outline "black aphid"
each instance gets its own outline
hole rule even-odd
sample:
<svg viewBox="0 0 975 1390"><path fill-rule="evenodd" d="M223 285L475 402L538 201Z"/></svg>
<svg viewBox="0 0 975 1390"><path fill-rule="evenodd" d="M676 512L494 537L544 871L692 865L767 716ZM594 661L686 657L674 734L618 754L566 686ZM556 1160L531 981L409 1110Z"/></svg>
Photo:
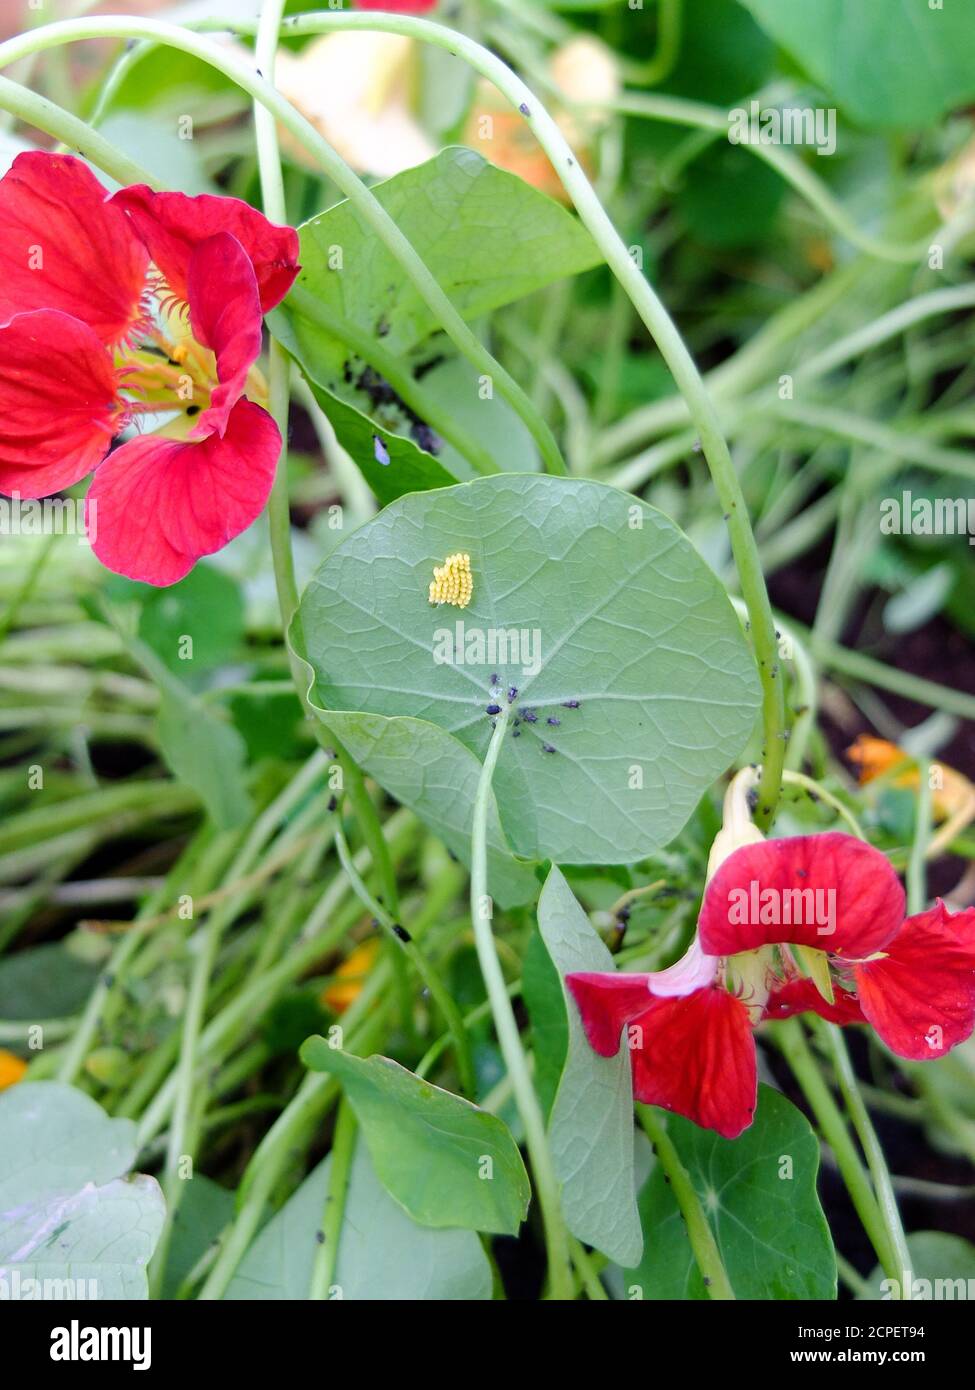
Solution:
<svg viewBox="0 0 975 1390"><path fill-rule="evenodd" d="M514 685L508 688L508 700L510 704L518 697L518 689Z"/></svg>
<svg viewBox="0 0 975 1390"><path fill-rule="evenodd" d="M554 716L547 717L547 724L554 727L559 727L561 723L560 719Z"/></svg>
<svg viewBox="0 0 975 1390"><path fill-rule="evenodd" d="M578 709L580 706L580 702L574 699L563 702L563 707L570 709Z"/></svg>
<svg viewBox="0 0 975 1390"><path fill-rule="evenodd" d="M501 712L501 707L494 702L486 707L486 712L488 715L495 716Z"/></svg>
<svg viewBox="0 0 975 1390"><path fill-rule="evenodd" d="M526 723L533 724L537 722L538 716L533 710L527 710L522 711L522 718Z"/></svg>
<svg viewBox="0 0 975 1390"><path fill-rule="evenodd" d="M544 752L554 754L556 751L555 747L550 744L543 744L542 747Z"/></svg>

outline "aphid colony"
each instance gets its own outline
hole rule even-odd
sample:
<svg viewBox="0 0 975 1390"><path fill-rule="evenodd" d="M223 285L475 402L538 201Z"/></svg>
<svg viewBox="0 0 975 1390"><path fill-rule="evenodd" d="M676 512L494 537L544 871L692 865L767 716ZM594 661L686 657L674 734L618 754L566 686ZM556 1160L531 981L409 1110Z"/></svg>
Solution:
<svg viewBox="0 0 975 1390"><path fill-rule="evenodd" d="M429 587L429 603L434 604L448 604L465 609L471 601L473 585L469 554L459 552L447 557L443 565L434 567L434 576Z"/></svg>
<svg viewBox="0 0 975 1390"><path fill-rule="evenodd" d="M529 706L522 706L517 709L512 724L511 731L513 739L521 737L523 725L532 726L538 723L539 717L537 710ZM499 674L493 674L491 678L491 690L492 702L485 707L485 712L491 719L493 728L497 716L501 711L501 705L497 702L501 696ZM507 692L507 700L509 705L513 704L520 694L517 687L510 686ZM552 728L560 728L562 722L561 718L551 715L545 718L546 725ZM562 707L574 710L580 708L580 701L575 698L562 702ZM553 754L558 750L551 743L540 741L539 746L544 753Z"/></svg>

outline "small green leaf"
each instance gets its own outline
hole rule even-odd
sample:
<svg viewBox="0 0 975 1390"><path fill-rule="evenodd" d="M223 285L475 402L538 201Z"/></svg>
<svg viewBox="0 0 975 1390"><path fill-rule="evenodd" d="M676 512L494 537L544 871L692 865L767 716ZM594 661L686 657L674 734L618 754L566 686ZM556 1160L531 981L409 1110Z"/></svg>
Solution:
<svg viewBox="0 0 975 1390"><path fill-rule="evenodd" d="M550 1116L566 1060L568 1045L568 1017L561 979L554 966L540 934L536 931L531 936L524 958L522 974L522 996L530 1017L535 1087L547 1121Z"/></svg>
<svg viewBox="0 0 975 1390"><path fill-rule="evenodd" d="M317 383L306 371L308 384L331 424L338 440L359 468L380 504L384 506L405 493L449 486L457 480L434 456L421 449L411 440L389 430Z"/></svg>
<svg viewBox="0 0 975 1390"><path fill-rule="evenodd" d="M98 966L72 953L62 941L31 947L0 959L0 1019L35 1021L69 1016L79 1011L87 1000L98 974Z"/></svg>
<svg viewBox="0 0 975 1390"><path fill-rule="evenodd" d="M707 788L741 752L752 730L760 694L754 664L731 605L716 577L671 520L632 497L601 483L545 476L499 476L401 498L342 542L327 557L305 591L293 631L294 648L306 655L315 673L314 700L336 727L335 710L408 718L437 725L483 760L493 728L488 708L514 688L512 722L502 747L493 784L503 829L515 853L527 859L551 858L567 863L632 863L671 842ZM429 604L428 591L434 568L457 550L471 554L474 596L466 609Z"/></svg>
<svg viewBox="0 0 975 1390"><path fill-rule="evenodd" d="M477 1235L467 1230L433 1230L418 1224L390 1197L376 1175L366 1144L356 1143L346 1200L332 1297L350 1301L489 1301L492 1291L492 1270ZM331 1155L318 1166L262 1230L244 1258L224 1297L229 1300L307 1300L328 1188Z"/></svg>
<svg viewBox="0 0 975 1390"><path fill-rule="evenodd" d="M89 1297L89 1280L94 1282L99 1300L147 1298L146 1267L158 1240L164 1217L164 1202L156 1180L142 1175L129 1176L137 1154L136 1127L130 1120L109 1118L93 1100L71 1086L55 1082L24 1082L0 1096L0 1277L8 1287L14 1274L25 1280L52 1281L47 1298L67 1297L64 1281L85 1282L75 1297Z"/></svg>
<svg viewBox="0 0 975 1390"><path fill-rule="evenodd" d="M246 763L246 747L240 733L211 709L197 700L177 680L162 685L158 725L160 744L167 763L175 776L198 793L210 817L219 829L228 829L244 823L250 813L250 799L244 779Z"/></svg>
<svg viewBox="0 0 975 1390"><path fill-rule="evenodd" d="M168 1252L161 1296L165 1299L174 1299L181 1284L234 1217L235 1211L234 1193L201 1174L196 1173L184 1185L183 1195L175 1214L172 1235Z"/></svg>
<svg viewBox="0 0 975 1390"><path fill-rule="evenodd" d="M740 1300L834 1299L836 1295L836 1261L832 1240L816 1191L820 1144L804 1116L780 1093L762 1084L754 1122L737 1140L729 1141L682 1118L669 1115L666 1127L690 1176L712 1228L734 1292ZM639 1267L623 1270L622 1283L627 1293L638 1287L642 1298L660 1300L706 1299L708 1294L694 1259L677 1203L660 1165L654 1167L641 1193L639 1203L646 1247Z"/></svg>
<svg viewBox="0 0 975 1390"><path fill-rule="evenodd" d="M499 169L470 149L452 146L425 163L386 180L372 189L377 199L407 237L462 314L468 321L600 262L600 255L588 232L569 212L516 176ZM401 358L440 327L405 272L348 200L342 202L299 227L301 271L297 284L335 319L380 342L385 352ZM314 379L334 391L341 387L349 354L344 340L305 317L290 303L275 318L275 331Z"/></svg>
<svg viewBox="0 0 975 1390"><path fill-rule="evenodd" d="M390 1195L422 1226L462 1228L516 1235L531 1199L528 1178L520 1153L503 1121L458 1096L421 1080L392 1060L378 1055L364 1060L333 1048L322 1037L308 1039L300 1051L303 1062L313 1070L331 1073L339 1079L356 1114L378 1176Z"/></svg>
<svg viewBox="0 0 975 1390"><path fill-rule="evenodd" d="M138 630L139 637L156 653L170 671L184 678L214 669L238 656L244 637L244 603L240 588L231 577L207 564L199 564L178 584L162 589L128 583L128 587L142 599Z"/></svg>
<svg viewBox="0 0 975 1390"><path fill-rule="evenodd" d="M566 1221L573 1234L621 1264L634 1264L640 1258L643 1242L635 1191L633 1100L629 1051L622 1045L616 1057L602 1058L589 1047L575 1003L565 994L568 1023L568 1045L565 1065L549 1124L553 1161L562 1185L562 1205ZM579 971L612 971L615 963L557 867L553 866L539 901L539 930L564 987L564 975Z"/></svg>

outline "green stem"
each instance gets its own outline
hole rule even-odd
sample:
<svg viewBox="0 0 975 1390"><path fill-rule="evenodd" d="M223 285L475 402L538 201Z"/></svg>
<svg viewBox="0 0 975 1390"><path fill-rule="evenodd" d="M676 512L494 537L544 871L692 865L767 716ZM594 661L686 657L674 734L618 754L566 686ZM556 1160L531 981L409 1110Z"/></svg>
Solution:
<svg viewBox="0 0 975 1390"><path fill-rule="evenodd" d="M574 1291L567 1232L561 1210L559 1188L542 1115L495 944L492 927L493 905L488 893L487 870L487 820L493 775L507 727L509 710L505 705L497 718L478 783L473 809L471 853L471 913L477 952L501 1050L512 1085L516 1105L523 1124L545 1231L551 1298L571 1301Z"/></svg>
<svg viewBox="0 0 975 1390"><path fill-rule="evenodd" d="M927 888L926 855L931 832L932 789L930 783L930 765L926 760L920 759L917 766L918 778L918 795L915 814L916 818L915 830L906 877L907 889L907 905L909 914L917 914L923 911L927 902Z"/></svg>
<svg viewBox="0 0 975 1390"><path fill-rule="evenodd" d="M783 774L783 780L786 785L795 785L808 793L813 799L822 801L831 807L846 823L857 838L865 841L867 837L854 814L837 796L813 778L804 774L787 770Z"/></svg>
<svg viewBox="0 0 975 1390"><path fill-rule="evenodd" d="M158 180L135 161L109 143L90 126L54 103L7 78L0 76L0 108L13 113L26 124L55 136L65 145L101 169L120 184L144 183L154 188L159 188ZM1 65L14 60L1 60Z"/></svg>
<svg viewBox="0 0 975 1390"><path fill-rule="evenodd" d="M788 149L747 141L742 146L772 168L821 215L834 232L871 256L897 264L916 264L928 250L933 234L912 243L895 242L875 237L861 229L823 181L814 174L810 167ZM602 104L601 109L617 113L705 130L717 137L728 138L730 126L728 111L685 98L627 91L611 101Z"/></svg>
<svg viewBox="0 0 975 1390"><path fill-rule="evenodd" d="M831 1148L854 1206L886 1275L900 1283L902 1272L868 1176L847 1129L842 1113L837 1106L809 1047L798 1019L793 1018L773 1024L771 1035L780 1048L808 1102L824 1138Z"/></svg>
<svg viewBox="0 0 975 1390"><path fill-rule="evenodd" d="M473 1098L476 1093L476 1079L470 1042L461 1012L440 976L416 942L381 904L372 895L355 867L341 827L337 827L335 833L336 850L354 893L370 913L389 933L396 949L405 952L442 1014L451 1034L462 1088L467 1095Z"/></svg>
<svg viewBox="0 0 975 1390"><path fill-rule="evenodd" d="M913 1282L912 1264L887 1162L860 1090L843 1036L839 1028L814 1015L810 1018L810 1026L831 1055L842 1096L867 1160L880 1212L897 1267L902 1290L910 1290Z"/></svg>
<svg viewBox="0 0 975 1390"><path fill-rule="evenodd" d="M636 1108L641 1125L654 1147L658 1159L668 1179L684 1220L692 1251L710 1298L717 1301L735 1300L735 1296L713 1232L708 1222L698 1194L674 1144L653 1108L639 1103Z"/></svg>
<svg viewBox="0 0 975 1390"><path fill-rule="evenodd" d="M331 1154L331 1164L322 1229L322 1239L316 1252L309 1295L311 1300L327 1300L334 1283L348 1187L355 1147L357 1128L356 1117L347 1099L343 1097L339 1105Z"/></svg>

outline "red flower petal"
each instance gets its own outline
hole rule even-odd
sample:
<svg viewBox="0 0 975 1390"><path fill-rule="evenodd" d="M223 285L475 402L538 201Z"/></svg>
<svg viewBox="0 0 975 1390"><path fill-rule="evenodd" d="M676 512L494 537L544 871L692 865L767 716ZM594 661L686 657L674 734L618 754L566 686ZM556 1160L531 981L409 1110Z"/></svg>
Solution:
<svg viewBox="0 0 975 1390"><path fill-rule="evenodd" d="M31 498L42 497L69 487L91 472L108 451L119 408L116 377L111 356L90 326L58 310L40 310L17 315L0 329L0 492Z"/></svg>
<svg viewBox="0 0 975 1390"><path fill-rule="evenodd" d="M728 955L779 942L804 944L842 958L863 958L882 948L894 936L903 918L905 901L902 886L885 856L869 845L847 834L831 833L769 841L737 849L720 867L706 890L698 927L703 949L709 954Z"/></svg>
<svg viewBox="0 0 975 1390"><path fill-rule="evenodd" d="M111 205L107 192L83 162L71 156L32 151L19 154L0 182L0 322L18 313L42 308L59 309L88 325L105 345L121 341L141 315L140 301L146 288L147 252L120 209Z"/></svg>
<svg viewBox="0 0 975 1390"><path fill-rule="evenodd" d="M215 352L219 384L212 392L210 406L200 417L195 434L224 433L229 415L244 391L249 369L260 353L262 345L262 316L256 279L252 265L240 243L229 233L219 233L196 246L189 259L188 292L191 323L195 339Z"/></svg>
<svg viewBox="0 0 975 1390"><path fill-rule="evenodd" d="M797 978L784 983L773 991L766 1005L764 1017L768 1019L783 1019L804 1012L814 1012L833 1023L844 1025L865 1022L857 996L838 987L834 989L834 1003L830 1004L820 993L811 979Z"/></svg>
<svg viewBox="0 0 975 1390"><path fill-rule="evenodd" d="M618 1053L622 1028L647 1008L649 1000L649 976L644 974L581 972L567 975L565 981L575 999L590 1044L599 1055L607 1057Z"/></svg>
<svg viewBox="0 0 975 1390"><path fill-rule="evenodd" d="M720 986L702 988L687 996L657 1001L643 1014L631 1021L627 1033L632 1056L635 1098L645 1103L661 1106L733 1140L753 1121L757 1094L756 1052L748 1012L743 1003Z"/></svg>
<svg viewBox="0 0 975 1390"><path fill-rule="evenodd" d="M205 194L192 197L176 192L155 193L145 185L132 185L114 194L113 203L126 211L173 294L183 301L189 300L189 274L192 251L201 242L222 232L231 234L242 245L253 266L258 285L262 312L268 312L287 294L298 272L299 239L293 228L276 226L245 202L234 198Z"/></svg>
<svg viewBox="0 0 975 1390"><path fill-rule="evenodd" d="M131 578L163 587L183 578L199 557L215 552L248 527L261 512L271 488L281 445L280 433L270 415L244 398L232 409L225 434L189 443L150 435L132 440L113 453L97 471L88 495L89 527L93 550L108 568Z"/></svg>
<svg viewBox="0 0 975 1390"><path fill-rule="evenodd" d="M855 966L854 975L863 1013L885 1043L899 1055L917 1060L935 1059L969 1036L975 1025L975 908L952 914L940 900L933 909L908 918L881 958Z"/></svg>

